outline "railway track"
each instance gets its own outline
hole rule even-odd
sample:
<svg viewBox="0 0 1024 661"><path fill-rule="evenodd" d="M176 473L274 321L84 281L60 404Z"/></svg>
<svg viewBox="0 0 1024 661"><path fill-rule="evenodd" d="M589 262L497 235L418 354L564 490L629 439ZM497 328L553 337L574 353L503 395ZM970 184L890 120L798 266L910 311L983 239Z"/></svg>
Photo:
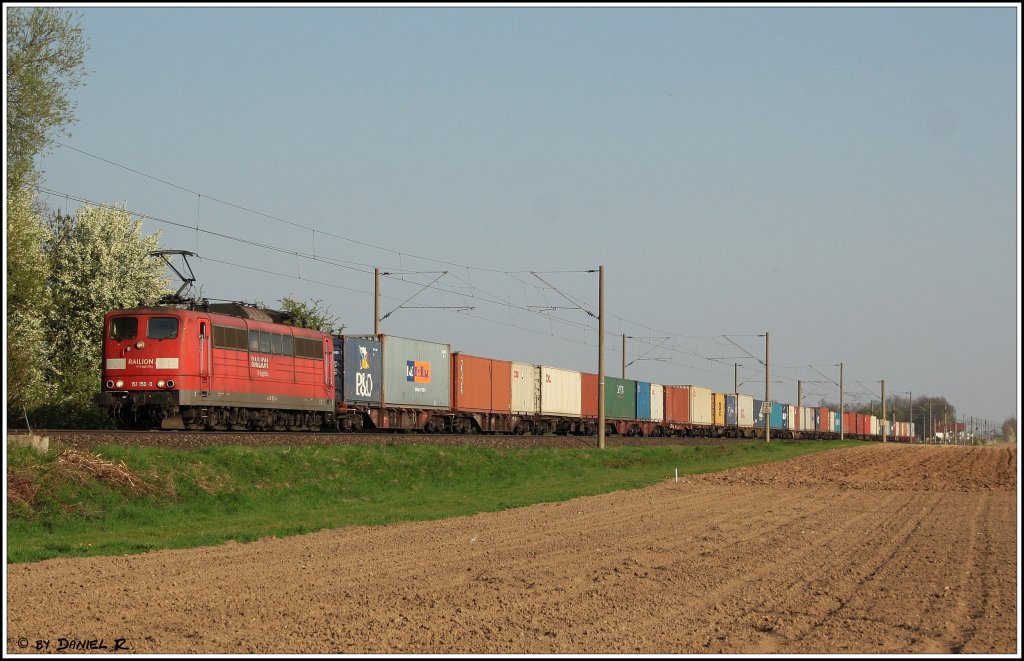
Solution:
<svg viewBox="0 0 1024 661"><path fill-rule="evenodd" d="M546 435L542 436L425 434L417 433L331 433L309 432L213 432L114 430L53 430L35 429L35 433L49 438L52 446L86 449L106 445L140 446L191 449L209 446L279 446L368 444L381 445L409 444L506 448L540 448L549 447L580 448L597 447L597 437ZM753 442L757 439L669 437L662 438L606 436L606 447L623 446L656 446L671 445L694 446L716 446Z"/></svg>

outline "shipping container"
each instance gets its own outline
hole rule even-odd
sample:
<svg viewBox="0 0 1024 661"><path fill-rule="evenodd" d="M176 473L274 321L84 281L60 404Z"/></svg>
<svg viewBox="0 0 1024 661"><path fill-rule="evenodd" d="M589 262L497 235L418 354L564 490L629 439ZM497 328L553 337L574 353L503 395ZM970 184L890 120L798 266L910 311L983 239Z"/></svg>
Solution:
<svg viewBox="0 0 1024 661"><path fill-rule="evenodd" d="M790 430L796 430L799 419L795 406L791 405L786 405L787 412L786 425L785 429Z"/></svg>
<svg viewBox="0 0 1024 661"><path fill-rule="evenodd" d="M511 362L474 356L456 352L452 358L452 408L457 411L480 412L511 413Z"/></svg>
<svg viewBox="0 0 1024 661"><path fill-rule="evenodd" d="M450 408L451 384L450 345L385 335L381 335L383 358L383 400L386 405L419 408Z"/></svg>
<svg viewBox="0 0 1024 661"><path fill-rule="evenodd" d="M636 420L636 382L631 380L605 376L605 408L606 418Z"/></svg>
<svg viewBox="0 0 1024 661"><path fill-rule="evenodd" d="M725 424L728 426L737 426L737 400L735 394L725 394Z"/></svg>
<svg viewBox="0 0 1024 661"><path fill-rule="evenodd" d="M538 409L542 415L548 415L580 417L581 413L581 372L546 366L538 366L540 386L540 399Z"/></svg>
<svg viewBox="0 0 1024 661"><path fill-rule="evenodd" d="M755 398L753 401L753 427L763 429L765 426L766 415L764 413L762 408L764 401Z"/></svg>
<svg viewBox="0 0 1024 661"><path fill-rule="evenodd" d="M856 428L854 424L855 418L853 413L846 411L842 412L841 430L844 435L852 435L856 434Z"/></svg>
<svg viewBox="0 0 1024 661"><path fill-rule="evenodd" d="M717 426L725 426L725 393L712 392L712 423Z"/></svg>
<svg viewBox="0 0 1024 661"><path fill-rule="evenodd" d="M589 373L581 373L581 415L585 418L597 418L599 413L598 408L598 379L597 374Z"/></svg>
<svg viewBox="0 0 1024 661"><path fill-rule="evenodd" d="M651 404L651 420L655 422L664 422L664 386L657 384L651 384L650 387L651 392L650 396Z"/></svg>
<svg viewBox="0 0 1024 661"><path fill-rule="evenodd" d="M753 396L743 394L739 394L737 397L738 425L741 427L749 428L754 426L755 402Z"/></svg>
<svg viewBox="0 0 1024 661"><path fill-rule="evenodd" d="M770 427L774 430L782 430L787 429L788 421L788 413L789 405L778 402L772 402L771 406L770 421Z"/></svg>
<svg viewBox="0 0 1024 661"><path fill-rule="evenodd" d="M651 420L651 383L636 381L636 420Z"/></svg>
<svg viewBox="0 0 1024 661"><path fill-rule="evenodd" d="M841 430L842 416L836 411L831 411L830 409L829 415L830 423L830 427L833 432L838 434Z"/></svg>
<svg viewBox="0 0 1024 661"><path fill-rule="evenodd" d="M829 409L825 407L820 407L818 410L818 424L816 428L818 431L827 432L832 431L832 420Z"/></svg>
<svg viewBox="0 0 1024 661"><path fill-rule="evenodd" d="M869 433L872 435L880 435L881 431L878 417L871 415L873 416L869 416Z"/></svg>
<svg viewBox="0 0 1024 661"><path fill-rule="evenodd" d="M669 385L664 387L664 411L665 421L671 423L690 423L690 391L688 386L679 386Z"/></svg>
<svg viewBox="0 0 1024 661"><path fill-rule="evenodd" d="M692 424L709 425L713 424L713 414L712 393L711 389L689 384L690 400L690 415Z"/></svg>
<svg viewBox="0 0 1024 661"><path fill-rule="evenodd" d="M340 367L344 371L340 378L335 379L343 388L342 399L350 403L381 404L382 368L382 353L380 340L362 336L347 336L342 339L335 337L335 354L336 368Z"/></svg>
<svg viewBox="0 0 1024 661"><path fill-rule="evenodd" d="M513 362L511 366L511 409L512 413L523 415L533 415L537 413L538 399L538 372L535 365Z"/></svg>

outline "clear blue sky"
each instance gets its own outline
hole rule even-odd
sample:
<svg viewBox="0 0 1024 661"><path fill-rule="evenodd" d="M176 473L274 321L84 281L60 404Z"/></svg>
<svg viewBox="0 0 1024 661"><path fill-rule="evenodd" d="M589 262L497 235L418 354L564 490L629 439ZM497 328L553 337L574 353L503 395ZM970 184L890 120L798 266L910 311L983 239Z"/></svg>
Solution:
<svg viewBox="0 0 1024 661"><path fill-rule="evenodd" d="M596 372L596 320L579 310L537 311L536 305L572 306L529 271L597 313L597 274L552 272L606 268L607 374L621 374L621 333L629 334L630 378L733 390L733 356L764 354L763 332L771 333L772 399L796 404L798 379L806 383L803 403L838 399L839 361L844 362L847 402L876 400L882 378L889 394L944 395L963 413L998 422L1019 413L1019 10L1005 7L719 7L461 8L249 7L82 8L89 76L74 94L79 121L64 144L179 186L175 188L62 146L41 160L47 188L185 225L145 221L144 232L160 231L163 248L197 251L193 266L204 296L222 299L320 299L353 333L373 330L373 265L395 272L450 271L407 305L476 307L471 311L400 308L382 323L385 333L444 342L468 353ZM382 312L389 312L436 276L413 273L383 278ZM763 367L748 358L740 370L741 392L764 396ZM258 241L286 252L239 243L207 232ZM49 205L76 208L78 203L47 194ZM213 198L302 226L298 227L216 202Z"/></svg>

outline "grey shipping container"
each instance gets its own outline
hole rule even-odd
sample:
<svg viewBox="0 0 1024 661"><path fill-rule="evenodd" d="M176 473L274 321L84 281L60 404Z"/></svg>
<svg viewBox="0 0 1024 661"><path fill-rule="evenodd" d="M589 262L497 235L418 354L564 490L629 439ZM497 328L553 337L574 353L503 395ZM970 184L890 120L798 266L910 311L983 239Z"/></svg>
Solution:
<svg viewBox="0 0 1024 661"><path fill-rule="evenodd" d="M382 359L381 344L378 340L363 336L345 336L340 348L336 338L335 349L342 348L341 360L335 359L341 364L343 371L342 378L337 379L343 386L342 398L348 402L355 402L379 404L381 400L382 370Z"/></svg>
<svg viewBox="0 0 1024 661"><path fill-rule="evenodd" d="M420 408L449 408L451 393L451 358L450 345L391 336L381 335L383 355L383 400L386 405Z"/></svg>

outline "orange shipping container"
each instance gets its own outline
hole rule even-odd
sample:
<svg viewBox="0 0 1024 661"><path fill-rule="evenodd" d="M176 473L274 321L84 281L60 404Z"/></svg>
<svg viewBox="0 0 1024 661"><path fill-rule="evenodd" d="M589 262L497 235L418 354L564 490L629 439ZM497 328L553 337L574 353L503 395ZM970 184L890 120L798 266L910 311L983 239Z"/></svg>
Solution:
<svg viewBox="0 0 1024 661"><path fill-rule="evenodd" d="M509 413L511 409L511 362L502 360L478 357L455 352L452 357L452 401L454 410L472 412L488 412Z"/></svg>
<svg viewBox="0 0 1024 661"><path fill-rule="evenodd" d="M599 414L598 407L598 378L596 374L588 373L581 373L581 414L583 418L597 418Z"/></svg>
<svg viewBox="0 0 1024 661"><path fill-rule="evenodd" d="M686 423L690 422L690 390L688 386L670 386L666 385L664 388L664 395L665 399L664 412L665 421L671 423Z"/></svg>

